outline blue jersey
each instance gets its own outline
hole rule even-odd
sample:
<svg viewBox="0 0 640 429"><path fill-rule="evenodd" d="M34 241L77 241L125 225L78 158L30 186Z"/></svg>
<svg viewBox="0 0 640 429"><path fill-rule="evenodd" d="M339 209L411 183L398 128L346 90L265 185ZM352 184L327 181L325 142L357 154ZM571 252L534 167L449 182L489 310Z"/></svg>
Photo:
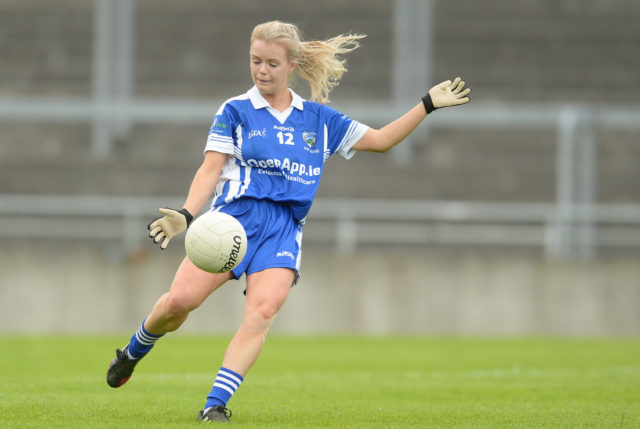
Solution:
<svg viewBox="0 0 640 429"><path fill-rule="evenodd" d="M325 161L334 153L338 153L348 159L354 155L352 148L366 132L368 127L322 104L306 101L291 90L293 100L291 106L283 112L273 109L255 87L243 95L227 100L218 111L211 127L205 151L216 151L229 155L221 173L220 180L216 187L212 207L218 207L244 197L269 200L289 204L296 220L303 222L310 208L318 188Z"/></svg>

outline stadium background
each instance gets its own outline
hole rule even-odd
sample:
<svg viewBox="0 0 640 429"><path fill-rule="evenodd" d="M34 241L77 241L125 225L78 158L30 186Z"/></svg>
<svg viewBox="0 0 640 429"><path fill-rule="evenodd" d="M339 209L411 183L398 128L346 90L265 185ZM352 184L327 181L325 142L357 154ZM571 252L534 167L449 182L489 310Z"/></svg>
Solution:
<svg viewBox="0 0 640 429"><path fill-rule="evenodd" d="M167 288L182 254L180 239L162 253L147 240L145 226L159 205L180 205L198 163L212 116L220 102L249 88L247 52L250 29L257 23L275 18L299 23L309 40L349 32L368 34L361 48L348 57L349 72L332 95L333 106L374 127L414 104L433 83L461 74L473 90L471 105L434 113L407 144L385 156L359 153L352 161L329 161L305 234L302 276L272 330L280 333L354 332L361 333L638 335L640 331L640 64L638 56L640 4L630 0L510 2L506 0L414 1L283 1L55 0L3 0L0 4L0 329L4 332L129 332L147 314L156 297ZM230 332L236 328L242 309L243 280L216 293L184 324L185 332Z"/></svg>

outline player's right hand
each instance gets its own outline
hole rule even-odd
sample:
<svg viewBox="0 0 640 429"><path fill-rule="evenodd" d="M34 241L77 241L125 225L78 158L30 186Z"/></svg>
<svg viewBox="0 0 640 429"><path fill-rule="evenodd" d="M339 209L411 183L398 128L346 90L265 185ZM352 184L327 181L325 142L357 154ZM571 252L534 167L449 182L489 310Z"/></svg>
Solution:
<svg viewBox="0 0 640 429"><path fill-rule="evenodd" d="M149 230L149 236L153 239L155 243L159 243L162 250L166 249L171 239L177 235L185 231L188 227L193 219L193 217L187 209L183 208L179 210L168 208L159 208L159 212L164 215L154 220L147 226Z"/></svg>

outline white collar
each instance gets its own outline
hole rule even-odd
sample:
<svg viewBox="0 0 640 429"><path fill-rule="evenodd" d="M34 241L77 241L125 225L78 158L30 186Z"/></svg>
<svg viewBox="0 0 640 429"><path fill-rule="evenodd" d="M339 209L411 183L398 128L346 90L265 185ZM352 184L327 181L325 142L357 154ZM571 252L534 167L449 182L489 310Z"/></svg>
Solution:
<svg viewBox="0 0 640 429"><path fill-rule="evenodd" d="M251 101L254 108L255 109L267 108L271 107L267 100L260 93L256 86L253 86L247 93ZM303 110L303 99L297 94L289 88L292 98L291 106L301 111Z"/></svg>

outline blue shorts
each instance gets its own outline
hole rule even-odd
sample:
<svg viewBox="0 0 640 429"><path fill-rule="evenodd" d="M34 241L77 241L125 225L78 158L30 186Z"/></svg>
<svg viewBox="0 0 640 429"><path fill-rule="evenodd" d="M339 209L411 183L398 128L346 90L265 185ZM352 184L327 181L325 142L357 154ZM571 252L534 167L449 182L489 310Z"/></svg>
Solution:
<svg viewBox="0 0 640 429"><path fill-rule="evenodd" d="M231 271L237 280L244 274L249 275L270 268L289 268L295 270L297 281L301 258L301 244L303 228L293 216L291 209L287 204L264 200L260 200L249 198L242 198L215 209L228 214L236 218L243 226L247 235L247 250L243 259L237 267Z"/></svg>

